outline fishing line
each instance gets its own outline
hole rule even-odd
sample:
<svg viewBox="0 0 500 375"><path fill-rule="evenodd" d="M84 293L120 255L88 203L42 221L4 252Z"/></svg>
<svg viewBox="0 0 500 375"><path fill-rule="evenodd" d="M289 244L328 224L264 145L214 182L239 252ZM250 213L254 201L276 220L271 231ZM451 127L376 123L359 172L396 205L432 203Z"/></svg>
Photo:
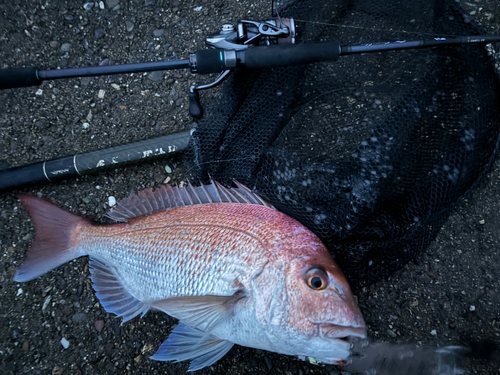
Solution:
<svg viewBox="0 0 500 375"><path fill-rule="evenodd" d="M348 25L321 22L315 21L311 21L300 19L294 18L294 22L298 22L314 24L337 27L342 28L356 29L365 31L388 32L401 33L417 35L425 35L435 37L451 37L458 36L455 34L441 34L423 32L409 31L392 29L388 29L368 28L360 26Z"/></svg>

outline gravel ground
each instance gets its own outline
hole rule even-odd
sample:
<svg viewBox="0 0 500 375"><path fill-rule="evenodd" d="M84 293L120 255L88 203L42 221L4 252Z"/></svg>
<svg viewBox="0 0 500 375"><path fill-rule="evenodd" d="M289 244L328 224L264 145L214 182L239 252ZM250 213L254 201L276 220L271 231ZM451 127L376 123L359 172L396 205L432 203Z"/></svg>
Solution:
<svg viewBox="0 0 500 375"><path fill-rule="evenodd" d="M0 193L0 213L3 225L0 231L2 254L0 281L0 371L4 374L100 374L185 373L186 365L153 362L149 358L170 332L175 321L159 313L148 313L144 319L136 319L124 325L103 310L97 301L88 278L88 261L80 259L27 284L13 283L12 277L33 237L33 228L26 212L12 193ZM437 347L484 339L500 342L500 283L497 270L500 257L500 205L496 196L500 190L500 167L498 163L486 183L452 215L431 248L390 279L365 289L357 297L370 328L369 335L375 341L421 344ZM27 2L8 0L0 3L0 67L38 66L43 67L68 67L139 62L186 57L188 53L203 48L204 37L224 23L234 23L240 18L263 19L271 13L268 0L188 0L106 0L86 11L84 1L42 0ZM0 91L0 159L3 166L14 166L130 142L188 129L192 121L187 112L187 89L195 79L200 83L210 81L209 77L196 77L185 71L49 81L39 87ZM103 223L109 196L124 197L134 191L159 185L168 177L174 177L179 158L160 160L72 179L55 184L38 184L17 190L46 197L69 211ZM236 346L221 361L199 373L268 374L338 374L334 366L317 366L288 357ZM500 16L497 1L477 0L462 5L492 32L500 32ZM470 373L499 374L500 362L473 361ZM165 172L166 163L174 172L174 176ZM211 93L203 94L203 100L210 100Z"/></svg>

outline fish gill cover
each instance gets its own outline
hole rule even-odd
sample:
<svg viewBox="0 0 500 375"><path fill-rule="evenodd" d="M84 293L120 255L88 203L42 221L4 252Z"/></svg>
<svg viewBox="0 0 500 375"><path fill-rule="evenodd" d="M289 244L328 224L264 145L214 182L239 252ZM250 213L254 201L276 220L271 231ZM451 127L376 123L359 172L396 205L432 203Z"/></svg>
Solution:
<svg viewBox="0 0 500 375"><path fill-rule="evenodd" d="M251 187L279 210L301 221L321 238L335 257L354 289L388 276L408 262L429 245L459 200L478 184L489 170L496 154L499 131L499 84L492 59L484 45L460 46L347 56L334 63L282 68L253 72L237 72L227 82L216 103L208 107L193 136L185 163L189 178L204 180L209 176L227 184L236 179ZM297 42L340 41L342 45L457 35L477 35L485 32L451 0L367 0L335 1L297 0L283 3L276 9L280 17L293 17L297 27Z"/></svg>

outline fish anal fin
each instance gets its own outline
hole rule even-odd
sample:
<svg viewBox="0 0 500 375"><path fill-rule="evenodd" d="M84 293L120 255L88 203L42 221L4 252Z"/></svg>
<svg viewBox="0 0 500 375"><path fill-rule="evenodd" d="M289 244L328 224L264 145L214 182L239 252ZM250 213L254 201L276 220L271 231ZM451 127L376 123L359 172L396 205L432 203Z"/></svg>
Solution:
<svg viewBox="0 0 500 375"><path fill-rule="evenodd" d="M140 314L144 316L150 307L146 304L138 300L125 290L122 284L119 280L114 271L98 260L90 258L90 265L91 278L98 298L102 306L108 313L112 313L123 318L123 323Z"/></svg>
<svg viewBox="0 0 500 375"><path fill-rule="evenodd" d="M232 316L234 307L237 302L245 296L243 291L239 291L230 296L191 296L175 297L152 302L151 306L164 312L178 319L187 325L206 331L210 331L223 321Z"/></svg>
<svg viewBox="0 0 500 375"><path fill-rule="evenodd" d="M192 328L180 322L160 347L156 354L150 358L158 361L173 361L178 362L188 360L192 360L188 371L195 371L213 364L221 358L231 349L234 344L230 342L223 340L211 334L195 328Z"/></svg>

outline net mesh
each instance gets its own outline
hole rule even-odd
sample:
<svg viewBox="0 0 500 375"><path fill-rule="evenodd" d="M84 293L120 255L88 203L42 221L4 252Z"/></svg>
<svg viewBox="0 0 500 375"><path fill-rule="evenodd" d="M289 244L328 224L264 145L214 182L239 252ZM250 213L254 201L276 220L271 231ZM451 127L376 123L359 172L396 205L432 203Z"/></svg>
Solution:
<svg viewBox="0 0 500 375"><path fill-rule="evenodd" d="M254 189L277 208L303 223L324 241L355 289L390 275L428 246L458 201L479 183L492 164L498 145L499 126L498 81L493 62L484 45L461 46L344 56L338 62L258 71L235 72L227 82L198 125L193 135L185 163L185 169L190 180L206 180L208 176L227 184L236 179ZM299 43L338 41L342 44L362 44L371 42L418 39L455 35L477 35L485 32L464 14L454 0L362 0L340 1L297 0L284 3L276 9L279 17L295 18Z"/></svg>

